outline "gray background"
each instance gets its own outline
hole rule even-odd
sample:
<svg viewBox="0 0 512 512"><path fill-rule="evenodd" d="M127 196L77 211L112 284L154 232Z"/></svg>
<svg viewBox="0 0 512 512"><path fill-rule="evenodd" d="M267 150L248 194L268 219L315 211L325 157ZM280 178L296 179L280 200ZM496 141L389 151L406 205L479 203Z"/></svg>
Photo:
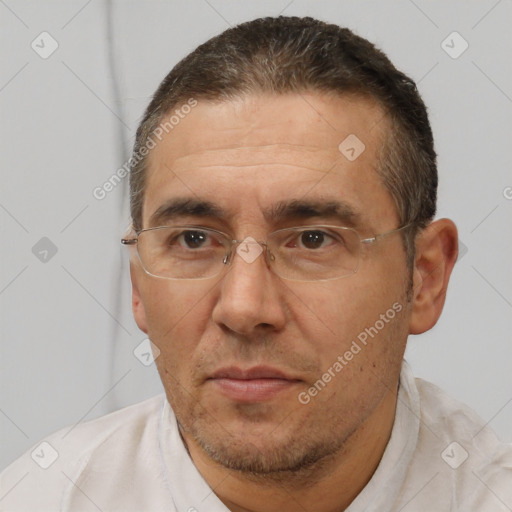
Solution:
<svg viewBox="0 0 512 512"><path fill-rule="evenodd" d="M444 314L432 332L410 339L407 356L415 374L433 381L472 407L506 440L512 441L512 293L510 220L512 215L511 135L512 129L511 1L454 1L257 1L198 0L186 1L42 1L0 0L1 75L0 80L1 140L0 237L1 243L0 298L1 365L0 374L0 469L55 429L90 419L162 391L154 366L144 366L132 353L145 337L132 321L127 258L118 240L129 223L127 204L127 178L100 201L92 193L126 162L140 116L156 86L178 60L206 39L239 22L266 15L309 15L350 27L382 48L399 67L415 80L429 108L439 156L439 214L456 220L463 250L453 274ZM470 46L457 59L447 54L441 43L456 30ZM31 46L32 40L40 52L49 50L51 42L42 32L47 31L60 46L44 60ZM457 53L464 42L453 35L446 43Z"/></svg>

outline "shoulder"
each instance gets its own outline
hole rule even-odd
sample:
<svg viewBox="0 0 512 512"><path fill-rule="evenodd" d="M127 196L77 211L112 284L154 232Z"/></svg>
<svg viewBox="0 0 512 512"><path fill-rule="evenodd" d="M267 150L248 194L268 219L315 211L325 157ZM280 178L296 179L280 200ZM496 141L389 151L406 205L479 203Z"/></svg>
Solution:
<svg viewBox="0 0 512 512"><path fill-rule="evenodd" d="M491 511L510 510L512 502L512 444L499 440L488 424L471 408L450 396L435 385L422 379L415 379L420 401L420 430L417 447L417 453L425 470L425 462L440 486L449 489L451 499L457 507L466 510L487 510Z"/></svg>
<svg viewBox="0 0 512 512"><path fill-rule="evenodd" d="M108 480L110 485L114 485L116 481L123 487L134 481L140 472L160 472L154 463L158 445L158 436L160 416L165 402L164 394L119 410L94 420L69 426L54 433L39 442L4 470L0 475L0 508L14 511L31 510L58 510L65 509L64 504L78 488L82 489L94 480L95 493L98 489L97 481ZM97 496L97 501L101 501L104 496Z"/></svg>

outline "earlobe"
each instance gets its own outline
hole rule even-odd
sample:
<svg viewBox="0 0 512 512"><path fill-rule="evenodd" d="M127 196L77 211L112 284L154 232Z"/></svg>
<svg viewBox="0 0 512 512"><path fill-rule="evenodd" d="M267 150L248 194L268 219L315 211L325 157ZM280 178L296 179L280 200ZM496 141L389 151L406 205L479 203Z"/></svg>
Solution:
<svg viewBox="0 0 512 512"><path fill-rule="evenodd" d="M458 237L456 225L450 219L441 219L430 224L418 236L416 244L415 264L413 274L413 287L412 308L409 327L410 334L420 334L432 328L437 322L441 314L444 305L449 279L457 258L458 250Z"/></svg>
<svg viewBox="0 0 512 512"><path fill-rule="evenodd" d="M138 279L139 279L138 270L133 262L130 262L130 272L132 287L132 309L135 320L138 326L144 333L148 334L146 314L144 305L140 293Z"/></svg>

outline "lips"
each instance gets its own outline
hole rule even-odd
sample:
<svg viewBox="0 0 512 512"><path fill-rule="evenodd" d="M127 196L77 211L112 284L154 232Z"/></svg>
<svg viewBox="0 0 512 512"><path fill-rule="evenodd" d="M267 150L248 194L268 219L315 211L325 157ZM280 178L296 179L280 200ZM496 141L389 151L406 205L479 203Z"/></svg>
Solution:
<svg viewBox="0 0 512 512"><path fill-rule="evenodd" d="M259 366L246 369L232 366L217 370L206 380L214 386L215 390L233 401L247 403L269 401L276 398L280 394L285 391L289 391L298 384L300 380L287 375L280 370L271 367L263 366Z"/></svg>
<svg viewBox="0 0 512 512"><path fill-rule="evenodd" d="M248 369L243 369L236 367L230 367L221 369L215 372L210 378L215 379L222 378L242 380L265 379L273 379L296 380L288 376L280 370L264 366L259 366Z"/></svg>

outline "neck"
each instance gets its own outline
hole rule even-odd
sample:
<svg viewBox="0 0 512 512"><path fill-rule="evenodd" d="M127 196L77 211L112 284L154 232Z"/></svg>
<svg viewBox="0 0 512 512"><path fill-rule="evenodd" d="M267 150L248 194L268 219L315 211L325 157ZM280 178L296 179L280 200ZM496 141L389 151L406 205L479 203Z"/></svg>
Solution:
<svg viewBox="0 0 512 512"><path fill-rule="evenodd" d="M352 433L340 450L326 457L311 467L298 472L258 475L236 472L227 469L210 459L200 446L184 432L183 436L195 465L222 502L233 512L293 512L298 509L311 510L318 512L339 512L345 510L367 484L378 466L390 437L394 421L396 404L396 392L389 391L376 409L357 430Z"/></svg>

